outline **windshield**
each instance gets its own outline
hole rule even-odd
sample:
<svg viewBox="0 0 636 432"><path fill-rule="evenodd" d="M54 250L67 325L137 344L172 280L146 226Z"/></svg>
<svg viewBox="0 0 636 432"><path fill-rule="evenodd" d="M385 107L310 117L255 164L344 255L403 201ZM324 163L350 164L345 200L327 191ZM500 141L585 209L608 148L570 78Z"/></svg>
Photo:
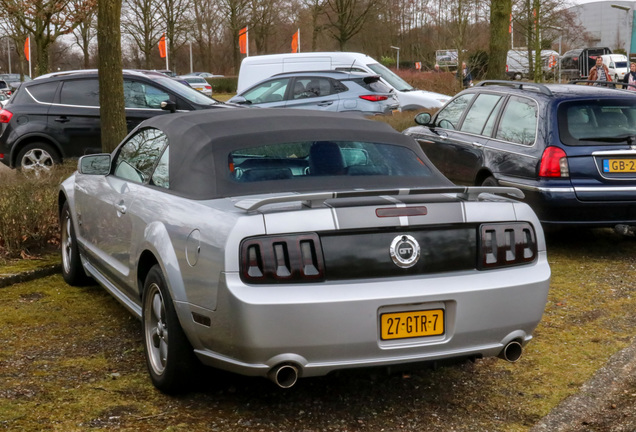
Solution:
<svg viewBox="0 0 636 432"><path fill-rule="evenodd" d="M399 91L411 91L415 89L405 81L390 70L386 67L378 63L373 63L367 65L373 72L381 76L388 84L394 88Z"/></svg>
<svg viewBox="0 0 636 432"><path fill-rule="evenodd" d="M618 68L627 68L627 62L625 61L617 61L619 62L615 62L615 67Z"/></svg>
<svg viewBox="0 0 636 432"><path fill-rule="evenodd" d="M611 145L620 142L630 143L636 135L636 100L626 99L591 100L568 102L562 103L558 109L559 128L561 141L568 145L588 145L592 144L605 145Z"/></svg>
<svg viewBox="0 0 636 432"><path fill-rule="evenodd" d="M207 96L190 87L187 87L183 84L169 78L156 77L152 76L153 80L165 86L189 101L201 105L211 105L220 104L221 102Z"/></svg>

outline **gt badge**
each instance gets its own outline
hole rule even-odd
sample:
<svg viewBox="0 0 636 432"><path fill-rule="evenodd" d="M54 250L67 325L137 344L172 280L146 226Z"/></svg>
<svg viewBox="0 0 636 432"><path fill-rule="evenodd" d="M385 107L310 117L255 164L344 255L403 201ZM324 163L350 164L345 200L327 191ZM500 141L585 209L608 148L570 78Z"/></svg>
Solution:
<svg viewBox="0 0 636 432"><path fill-rule="evenodd" d="M390 247L390 254L393 261L396 265L402 268L408 268L414 266L418 261L420 257L420 247L417 241L411 235L401 235L394 238Z"/></svg>

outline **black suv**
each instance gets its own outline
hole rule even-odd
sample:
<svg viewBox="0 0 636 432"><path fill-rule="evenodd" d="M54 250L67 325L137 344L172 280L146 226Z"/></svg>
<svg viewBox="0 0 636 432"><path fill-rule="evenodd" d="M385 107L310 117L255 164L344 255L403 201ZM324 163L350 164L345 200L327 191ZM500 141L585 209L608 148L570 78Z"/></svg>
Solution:
<svg viewBox="0 0 636 432"><path fill-rule="evenodd" d="M485 81L460 93L432 117L426 113L418 114L415 121L421 125L407 129L404 133L415 138L435 165L450 179L458 184L512 186L521 189L544 225L597 226L636 225L636 95L631 91L584 85L562 84L546 85L529 83L515 84L505 81Z"/></svg>
<svg viewBox="0 0 636 432"><path fill-rule="evenodd" d="M46 75L25 83L19 87L0 114L0 162L11 167L26 170L45 170L68 157L78 157L85 154L101 152L99 89L97 70L66 72ZM229 106L165 76L137 71L124 71L124 94L127 125L129 131L149 117L174 111L186 111Z"/></svg>

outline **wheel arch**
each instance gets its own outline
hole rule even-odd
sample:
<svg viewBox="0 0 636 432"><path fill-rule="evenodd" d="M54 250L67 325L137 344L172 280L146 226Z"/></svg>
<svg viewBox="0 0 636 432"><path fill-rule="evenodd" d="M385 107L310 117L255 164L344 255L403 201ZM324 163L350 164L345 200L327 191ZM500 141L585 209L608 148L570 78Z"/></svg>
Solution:
<svg viewBox="0 0 636 432"><path fill-rule="evenodd" d="M139 297L141 300L143 293L143 289L146 278L151 269L154 265L159 264L159 262L154 253L146 249L142 253L139 259L137 267L137 282Z"/></svg>
<svg viewBox="0 0 636 432"><path fill-rule="evenodd" d="M486 178L490 177L494 177L493 173L487 168L482 168L477 174L475 178L474 185L479 186L481 185Z"/></svg>
<svg viewBox="0 0 636 432"><path fill-rule="evenodd" d="M47 135L34 134L30 134L22 138L14 144L11 150L10 163L12 168L16 167L17 161L17 156L24 147L30 144L39 142L42 143L47 144L53 147L57 153L61 162L63 162L65 155L60 144Z"/></svg>

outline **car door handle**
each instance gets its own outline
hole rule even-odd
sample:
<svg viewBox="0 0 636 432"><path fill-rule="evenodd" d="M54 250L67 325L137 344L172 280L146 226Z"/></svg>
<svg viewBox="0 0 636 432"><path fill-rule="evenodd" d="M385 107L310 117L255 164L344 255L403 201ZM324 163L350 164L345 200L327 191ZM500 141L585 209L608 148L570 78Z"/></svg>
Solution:
<svg viewBox="0 0 636 432"><path fill-rule="evenodd" d="M125 214L127 210L127 207L123 204L115 204L115 207L118 213Z"/></svg>
<svg viewBox="0 0 636 432"><path fill-rule="evenodd" d="M54 121L62 123L65 123L71 121L65 116L61 116L56 118L55 117Z"/></svg>
<svg viewBox="0 0 636 432"><path fill-rule="evenodd" d="M333 101L327 101L325 102L321 102L316 105L320 106L329 106L333 104Z"/></svg>
<svg viewBox="0 0 636 432"><path fill-rule="evenodd" d="M482 144L478 142L472 142L472 146L476 148L483 148L483 144Z"/></svg>
<svg viewBox="0 0 636 432"><path fill-rule="evenodd" d="M440 132L439 134L438 132L438 137L439 135L440 139L444 140L448 139L448 135L446 133L442 132Z"/></svg>

